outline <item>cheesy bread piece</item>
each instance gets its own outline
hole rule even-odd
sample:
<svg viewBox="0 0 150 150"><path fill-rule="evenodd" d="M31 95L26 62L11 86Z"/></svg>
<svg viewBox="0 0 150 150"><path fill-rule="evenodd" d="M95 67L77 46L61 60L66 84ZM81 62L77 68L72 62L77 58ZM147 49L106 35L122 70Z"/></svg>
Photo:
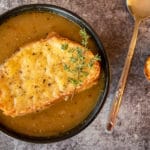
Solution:
<svg viewBox="0 0 150 150"><path fill-rule="evenodd" d="M22 47L11 57L4 62L0 67L0 110L2 110L4 114L14 117L23 115L41 110L51 105L57 101L66 97L66 96L70 96L74 93L82 91L94 85L99 77L100 71L100 64L96 56L88 49L84 47L77 43L53 33L54 34L49 34L47 38L26 45Z"/></svg>

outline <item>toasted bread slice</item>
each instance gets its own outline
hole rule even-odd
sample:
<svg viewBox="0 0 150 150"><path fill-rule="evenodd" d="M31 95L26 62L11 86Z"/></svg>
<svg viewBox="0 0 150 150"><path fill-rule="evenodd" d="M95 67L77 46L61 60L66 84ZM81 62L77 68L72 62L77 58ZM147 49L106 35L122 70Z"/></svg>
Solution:
<svg viewBox="0 0 150 150"><path fill-rule="evenodd" d="M46 38L26 45L20 48L21 49L3 63L0 67L0 108L5 115L13 116L11 117L19 116L38 111L42 110L62 98L65 98L65 96L71 95L75 92L79 92L88 88L94 85L98 78L100 73L100 63L96 60L94 55L91 51L77 43L53 33Z"/></svg>

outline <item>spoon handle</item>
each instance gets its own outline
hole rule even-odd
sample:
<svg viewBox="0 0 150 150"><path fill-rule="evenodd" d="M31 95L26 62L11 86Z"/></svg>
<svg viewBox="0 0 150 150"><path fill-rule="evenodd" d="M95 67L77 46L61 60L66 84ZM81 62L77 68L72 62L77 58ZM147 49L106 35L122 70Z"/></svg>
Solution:
<svg viewBox="0 0 150 150"><path fill-rule="evenodd" d="M136 44L138 32L138 28L140 24L141 20L140 19L138 20L139 19L135 20L135 22L133 34L130 44L127 56L125 62L123 70L117 87L115 95L109 116L107 126L107 130L110 131L113 129L115 122L120 106L122 99L123 94L125 87L129 71L131 63L133 57L134 51Z"/></svg>

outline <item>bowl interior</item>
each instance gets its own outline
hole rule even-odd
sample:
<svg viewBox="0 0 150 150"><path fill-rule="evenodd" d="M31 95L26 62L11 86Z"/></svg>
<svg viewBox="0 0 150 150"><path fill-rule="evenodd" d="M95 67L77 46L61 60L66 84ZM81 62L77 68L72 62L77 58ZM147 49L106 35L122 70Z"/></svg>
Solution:
<svg viewBox="0 0 150 150"><path fill-rule="evenodd" d="M106 54L106 52L105 52L101 42L100 42L99 38L92 28L81 18L75 14L67 10L56 6L45 4L32 4L34 5L29 5L21 6L7 12L0 16L0 24L4 23L6 20L12 17L25 12L35 11L42 12L49 12L57 14L64 17L73 22L77 24L82 28L85 28L88 33L92 38L95 42L97 47L98 47L98 52L101 56L102 60L101 63L103 70L105 78L105 81L104 90L102 94L101 93L97 101L96 105L89 115L86 118L86 119L79 124L74 128L64 133L60 134L58 135L60 136L42 137L29 136L21 134L20 134L11 130L4 126L5 125L0 124L0 129L7 134L16 138L27 141L36 143L45 143L54 142L58 141L63 140L72 136L78 133L90 124L97 115L98 113L101 109L106 98L109 86L109 77L110 79L109 70L109 66Z"/></svg>

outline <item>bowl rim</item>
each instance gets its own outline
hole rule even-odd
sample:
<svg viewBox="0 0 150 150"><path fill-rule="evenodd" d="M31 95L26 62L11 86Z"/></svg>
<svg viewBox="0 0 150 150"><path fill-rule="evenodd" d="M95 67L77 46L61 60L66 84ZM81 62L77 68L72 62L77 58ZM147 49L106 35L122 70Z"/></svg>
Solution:
<svg viewBox="0 0 150 150"><path fill-rule="evenodd" d="M90 113L82 122L72 129L67 132L63 133L65 134L60 134L60 136L52 137L54 136L46 137L40 137L30 136L18 133L8 128L1 124L0 125L0 131L14 138L24 141L34 143L38 143L42 144L47 143L51 143L65 140L66 139L70 138L78 134L79 133L89 125L96 117L102 108L106 99L109 89L110 76L110 72L108 58L101 41L100 40L97 34L92 28L86 21L76 14L66 9L55 5L47 4L27 4L29 5L24 5L13 8L0 15L0 26L6 20L10 18L20 14L24 12L31 11L44 12L48 12L57 14L77 24L82 28L85 28L87 32L91 35L97 45L98 48L102 58L102 64L104 71L105 76L106 74L104 93L99 96L96 104L93 109Z"/></svg>

